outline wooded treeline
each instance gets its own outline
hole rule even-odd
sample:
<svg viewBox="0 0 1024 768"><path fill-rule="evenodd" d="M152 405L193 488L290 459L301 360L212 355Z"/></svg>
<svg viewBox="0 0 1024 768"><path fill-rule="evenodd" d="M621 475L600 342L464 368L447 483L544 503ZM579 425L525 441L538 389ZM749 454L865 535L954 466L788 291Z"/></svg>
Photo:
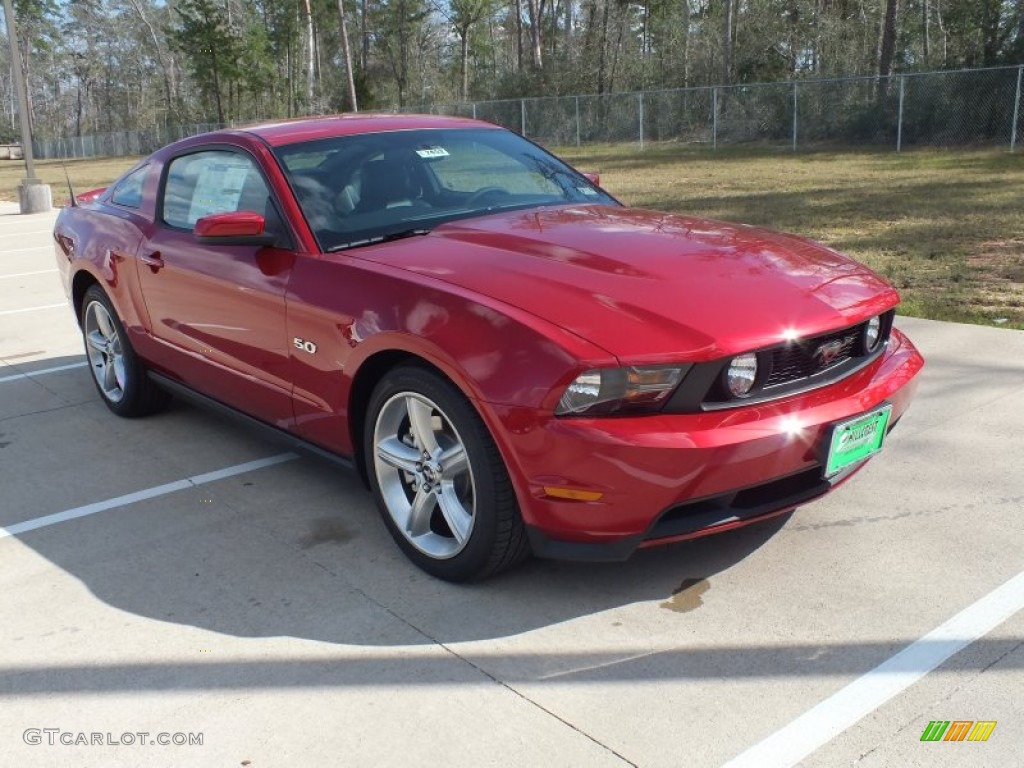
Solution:
<svg viewBox="0 0 1024 768"><path fill-rule="evenodd" d="M1024 0L558 0L67 0L14 0L33 125L37 136L72 136L188 123L240 121L352 110L445 102L782 80L793 78L865 75L1024 63ZM4 28L0 65L0 142L16 136L16 106L11 85L9 51Z"/></svg>

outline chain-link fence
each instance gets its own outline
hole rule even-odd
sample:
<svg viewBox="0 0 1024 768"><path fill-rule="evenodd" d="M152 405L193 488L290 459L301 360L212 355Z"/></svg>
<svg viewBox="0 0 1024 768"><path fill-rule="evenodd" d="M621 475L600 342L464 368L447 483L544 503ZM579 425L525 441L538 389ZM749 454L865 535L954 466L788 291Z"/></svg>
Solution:
<svg viewBox="0 0 1024 768"><path fill-rule="evenodd" d="M227 127L225 124L207 123L182 126L159 126L149 129L45 139L34 139L32 143L34 156L42 159L57 158L113 157L149 154L170 143L187 137Z"/></svg>
<svg viewBox="0 0 1024 768"><path fill-rule="evenodd" d="M795 150L808 145L883 145L899 150L914 146L1016 146L1024 136L1021 96L1023 66L986 69L894 75L886 78L868 77L725 86L596 95L535 98L421 106L405 110L474 117L502 125L549 146L632 142L671 141L711 147L750 144L785 146Z"/></svg>
<svg viewBox="0 0 1024 768"><path fill-rule="evenodd" d="M578 146L597 143L677 142L712 148L742 145L780 146L795 150L816 145L847 146L865 145L888 146L898 151L915 146L1008 146L1012 152L1024 137L1024 119L1021 88L1024 66L823 80L799 80L786 82L620 93L423 105L402 110L473 117L502 125L547 146ZM146 154L174 140L220 127L208 124L34 141L34 151L39 158Z"/></svg>

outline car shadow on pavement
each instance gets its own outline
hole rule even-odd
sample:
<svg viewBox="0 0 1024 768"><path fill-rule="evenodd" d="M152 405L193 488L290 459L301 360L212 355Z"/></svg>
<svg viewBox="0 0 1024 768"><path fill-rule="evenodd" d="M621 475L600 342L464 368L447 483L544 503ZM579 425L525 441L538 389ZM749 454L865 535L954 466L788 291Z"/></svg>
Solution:
<svg viewBox="0 0 1024 768"><path fill-rule="evenodd" d="M751 555L780 529L788 516L712 537L639 552L623 563L574 563L534 560L479 584L452 585L423 574L405 559L390 539L367 492L358 480L312 460L302 459L200 488L189 489L20 535L18 539L84 585L95 596L116 609L139 616L240 637L284 636L348 645L403 645L473 641L513 636L635 604L656 601L652 606L699 623L703 602L716 599L715 576ZM300 488L289 508L240 504L225 486L235 485L257 492L265 484ZM200 413L173 413L174 418L194 419Z"/></svg>

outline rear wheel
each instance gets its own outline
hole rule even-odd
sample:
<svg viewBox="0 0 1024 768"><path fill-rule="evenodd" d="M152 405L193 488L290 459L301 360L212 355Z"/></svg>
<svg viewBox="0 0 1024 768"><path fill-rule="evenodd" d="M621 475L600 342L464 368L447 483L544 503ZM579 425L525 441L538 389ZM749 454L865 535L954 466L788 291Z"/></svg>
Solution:
<svg viewBox="0 0 1024 768"><path fill-rule="evenodd" d="M145 367L135 353L109 298L99 285L91 285L83 296L81 324L85 349L94 382L104 403L117 415L128 417L147 415L163 408L169 400L169 395L154 384L146 375Z"/></svg>
<svg viewBox="0 0 1024 768"><path fill-rule="evenodd" d="M404 365L387 373L376 387L370 401L364 445L370 483L385 522L396 542L413 562L429 574L452 582L484 578L519 562L529 555L527 539L507 470L485 425L464 396L444 378L426 369Z"/></svg>

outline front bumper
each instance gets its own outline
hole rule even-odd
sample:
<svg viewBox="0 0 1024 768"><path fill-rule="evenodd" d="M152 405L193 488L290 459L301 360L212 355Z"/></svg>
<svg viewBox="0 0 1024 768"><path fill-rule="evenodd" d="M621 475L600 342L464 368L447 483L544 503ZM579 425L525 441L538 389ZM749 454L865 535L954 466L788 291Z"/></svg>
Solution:
<svg viewBox="0 0 1024 768"><path fill-rule="evenodd" d="M498 434L536 555L561 559L622 560L637 548L715 533L779 515L822 495L852 475L860 464L826 481L821 467L822 445L832 425L887 402L892 404L891 430L912 400L923 359L908 339L895 329L881 359L842 381L814 391L775 402L699 414L667 414L610 418L560 418L520 408L491 408L501 424ZM545 485L601 492L599 501L575 501L548 497Z"/></svg>

